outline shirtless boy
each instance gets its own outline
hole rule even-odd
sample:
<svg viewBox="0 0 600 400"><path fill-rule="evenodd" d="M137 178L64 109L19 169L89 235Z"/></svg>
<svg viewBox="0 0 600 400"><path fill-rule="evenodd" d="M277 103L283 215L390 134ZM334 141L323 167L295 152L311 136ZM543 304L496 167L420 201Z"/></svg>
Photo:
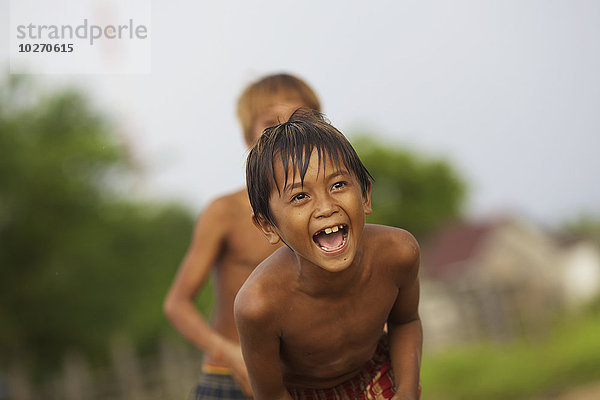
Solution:
<svg viewBox="0 0 600 400"><path fill-rule="evenodd" d="M419 290L419 247L412 235L402 229L365 223L365 215L371 212L371 182L367 171L346 138L317 113L301 109L293 114L289 121L266 130L249 154L247 164L247 188L254 213L253 218L273 246L285 243L254 270L237 295L233 310L255 399L417 399L420 394L419 380L422 342L422 330L418 312ZM383 333L386 322L388 333Z"/></svg>
<svg viewBox="0 0 600 400"><path fill-rule="evenodd" d="M233 317L233 302L237 292L254 268L280 245L270 244L252 223L250 202L245 188L215 200L206 207L196 224L191 243L164 302L164 311L177 330L194 345L205 352L202 378L192 398L201 399L243 399L252 394L241 352L238 336ZM300 79L287 74L279 74L266 77L250 85L241 95L238 102L238 117L242 126L246 143L250 147L262 133L264 129L286 120L297 107L304 106L320 109L319 100L310 87ZM193 304L195 297L213 271L213 290L216 300L210 325Z"/></svg>

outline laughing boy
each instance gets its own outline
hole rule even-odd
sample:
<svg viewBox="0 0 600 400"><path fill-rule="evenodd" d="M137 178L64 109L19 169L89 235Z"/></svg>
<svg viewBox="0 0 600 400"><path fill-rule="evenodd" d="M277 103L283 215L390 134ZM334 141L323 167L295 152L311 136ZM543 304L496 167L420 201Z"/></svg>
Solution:
<svg viewBox="0 0 600 400"><path fill-rule="evenodd" d="M419 379L422 342L422 330L418 312L419 290L419 247L413 236L402 229L377 225L365 225L365 215L371 213L371 177L347 139L316 112L300 108L286 122L267 130L250 151L247 163L247 187L253 211L253 220L272 244L285 243L254 270L236 297L234 308L235 318L255 399L417 399L421 393Z"/></svg>

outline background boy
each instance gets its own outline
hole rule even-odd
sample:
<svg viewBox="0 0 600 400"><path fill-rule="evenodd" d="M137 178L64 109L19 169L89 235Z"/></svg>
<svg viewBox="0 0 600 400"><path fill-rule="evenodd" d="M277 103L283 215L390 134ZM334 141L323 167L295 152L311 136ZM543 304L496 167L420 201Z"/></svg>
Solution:
<svg viewBox="0 0 600 400"><path fill-rule="evenodd" d="M216 398L239 399L252 394L241 352L238 336L233 317L233 304L236 293L254 268L280 245L269 243L251 221L251 209L246 189L242 189L214 200L207 206L196 223L192 240L164 302L164 310L169 320L184 337L205 353L202 379L194 394L195 398ZM311 88L301 80L288 74L278 74L265 77L248 86L238 100L237 112L243 131L246 144L250 147L262 133L264 129L286 120L297 107L304 106L320 109L319 100ZM215 297L215 305L210 325L193 304L198 292L205 283L211 269L213 273L213 289Z"/></svg>
<svg viewBox="0 0 600 400"><path fill-rule="evenodd" d="M317 113L300 110L292 115L289 121L267 130L250 152L247 163L247 185L256 223L272 245L286 243L256 268L237 295L234 312L255 399L390 399L417 399L420 393L419 381L422 341L422 331L418 311L419 285L418 281L419 247L413 236L401 229L376 225L365 225L365 215L371 212L371 184L368 173L348 141ZM388 335L383 333L387 321Z"/></svg>

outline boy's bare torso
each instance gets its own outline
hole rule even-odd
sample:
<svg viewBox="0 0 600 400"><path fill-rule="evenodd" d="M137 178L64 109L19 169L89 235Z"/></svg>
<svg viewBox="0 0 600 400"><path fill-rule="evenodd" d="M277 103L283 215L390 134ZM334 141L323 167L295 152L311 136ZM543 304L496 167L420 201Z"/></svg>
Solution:
<svg viewBox="0 0 600 400"><path fill-rule="evenodd" d="M295 256L287 247L278 251L258 268L244 287L251 295L243 299L260 297L274 313L269 315L276 320L281 344L280 350L284 383L288 387L327 388L338 385L355 375L373 355L391 310L395 303L402 280L402 269L413 265L418 250L411 247L410 234L395 228L367 225L363 234L360 257L357 264L345 271L334 273L317 270L321 286L305 285L297 267ZM405 249L390 245L398 242L388 240L389 236L401 234L407 236Z"/></svg>
<svg viewBox="0 0 600 400"><path fill-rule="evenodd" d="M257 228L253 225L251 217L252 210L245 190L241 190L216 200L222 203L221 221L227 226L226 231L218 257L213 268L213 279L212 283L215 301L212 317L212 324L215 330L228 339L239 343L239 339L233 316L233 305L236 294L255 267L276 250L279 246L271 245ZM205 360L210 363L211 359Z"/></svg>

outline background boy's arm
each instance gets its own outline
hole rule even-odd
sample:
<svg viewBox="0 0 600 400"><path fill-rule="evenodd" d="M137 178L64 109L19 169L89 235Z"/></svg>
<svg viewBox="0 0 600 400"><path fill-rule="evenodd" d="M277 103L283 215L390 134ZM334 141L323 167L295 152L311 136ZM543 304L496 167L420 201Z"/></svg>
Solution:
<svg viewBox="0 0 600 400"><path fill-rule="evenodd" d="M418 312L419 294L419 282L418 278L419 260L419 249L416 240L407 233L399 245L401 257L398 273L399 290L397 298L388 319L388 331L390 347L390 353L396 389L396 395L392 398L398 400L411 399L418 400L419 393L422 344L422 327Z"/></svg>
<svg viewBox="0 0 600 400"><path fill-rule="evenodd" d="M226 220L227 206L221 199L209 204L196 223L191 244L179 268L175 278L164 301L164 311L170 321L183 336L197 347L210 354L211 358L227 366L231 369L235 379L247 394L251 393L249 381L239 345L228 340L215 331L198 311L194 301L200 288L204 285L210 271L220 252L227 230Z"/></svg>
<svg viewBox="0 0 600 400"><path fill-rule="evenodd" d="M279 331L276 325L277 318L273 317L269 309L269 301L257 291L246 291L242 288L235 300L234 313L243 353L253 390L255 400L293 400L284 385L280 357L280 338Z"/></svg>

